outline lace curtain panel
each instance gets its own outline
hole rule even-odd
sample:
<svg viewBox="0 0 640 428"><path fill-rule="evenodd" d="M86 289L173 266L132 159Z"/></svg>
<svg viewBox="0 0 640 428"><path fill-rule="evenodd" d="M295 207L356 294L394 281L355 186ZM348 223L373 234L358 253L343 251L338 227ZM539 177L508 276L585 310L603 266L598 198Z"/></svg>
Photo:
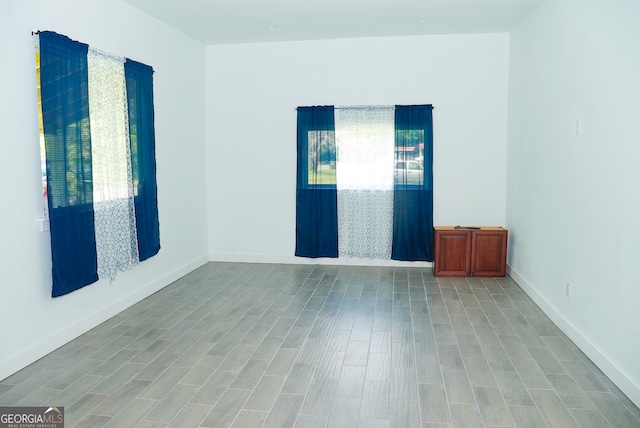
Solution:
<svg viewBox="0 0 640 428"><path fill-rule="evenodd" d="M363 106L361 107L340 107L335 110L337 155L336 164L336 178L338 217L339 257L346 257L390 259L391 253L393 230L394 147L394 106Z"/></svg>
<svg viewBox="0 0 640 428"><path fill-rule="evenodd" d="M125 58L115 56L90 47L87 56L89 88L89 108L91 124L91 145L93 164L93 182L94 218L98 264L98 277L114 279L118 271L124 271L139 263L131 160L124 65Z"/></svg>

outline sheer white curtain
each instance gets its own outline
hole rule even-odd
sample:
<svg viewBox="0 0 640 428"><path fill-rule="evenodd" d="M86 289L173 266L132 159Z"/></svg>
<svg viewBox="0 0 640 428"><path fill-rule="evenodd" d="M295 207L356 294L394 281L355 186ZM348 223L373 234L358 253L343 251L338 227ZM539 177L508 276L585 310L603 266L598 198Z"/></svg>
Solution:
<svg viewBox="0 0 640 428"><path fill-rule="evenodd" d="M96 244L98 261L98 277L114 279L117 272L128 269L139 262L131 163L124 63L125 59L89 47L88 55L89 107L91 126L91 135Z"/></svg>
<svg viewBox="0 0 640 428"><path fill-rule="evenodd" d="M394 106L359 106L357 107L338 107L335 112L335 129L337 150L336 175L338 218L339 256L346 257L390 259L391 254L393 222L394 154Z"/></svg>

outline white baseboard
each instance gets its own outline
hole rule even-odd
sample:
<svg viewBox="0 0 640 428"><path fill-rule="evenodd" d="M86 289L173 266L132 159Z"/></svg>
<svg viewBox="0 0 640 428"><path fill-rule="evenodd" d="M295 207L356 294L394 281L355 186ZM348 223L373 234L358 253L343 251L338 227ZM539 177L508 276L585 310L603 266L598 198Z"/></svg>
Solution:
<svg viewBox="0 0 640 428"><path fill-rule="evenodd" d="M158 291L192 271L208 262L206 255L197 259L178 268L166 275L151 282L145 286L108 304L99 311L79 320L73 325L57 331L50 331L40 340L33 342L31 346L6 357L0 361L0 380L4 379L24 368L51 352L83 334L127 308Z"/></svg>
<svg viewBox="0 0 640 428"><path fill-rule="evenodd" d="M211 253L208 261L217 262L261 263L278 264L327 265L336 265L389 267L432 267L432 262L417 261L413 262L378 259L340 258L317 258L299 257L284 255L271 255L253 254L249 255L245 254L215 253Z"/></svg>
<svg viewBox="0 0 640 428"><path fill-rule="evenodd" d="M591 360L636 406L640 407L640 386L635 383L628 375L613 362L607 353L594 344L585 333L571 323L531 284L516 270L512 267L508 266L507 271L509 275L545 313Z"/></svg>

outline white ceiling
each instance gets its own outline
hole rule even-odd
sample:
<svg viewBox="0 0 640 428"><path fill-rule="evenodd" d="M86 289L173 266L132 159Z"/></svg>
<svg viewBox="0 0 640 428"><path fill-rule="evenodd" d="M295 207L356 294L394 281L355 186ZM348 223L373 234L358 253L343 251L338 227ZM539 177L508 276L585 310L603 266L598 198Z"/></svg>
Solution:
<svg viewBox="0 0 640 428"><path fill-rule="evenodd" d="M544 0L123 0L185 34L206 44L224 44L365 37L380 37L437 34L455 34L501 32L508 32Z"/></svg>

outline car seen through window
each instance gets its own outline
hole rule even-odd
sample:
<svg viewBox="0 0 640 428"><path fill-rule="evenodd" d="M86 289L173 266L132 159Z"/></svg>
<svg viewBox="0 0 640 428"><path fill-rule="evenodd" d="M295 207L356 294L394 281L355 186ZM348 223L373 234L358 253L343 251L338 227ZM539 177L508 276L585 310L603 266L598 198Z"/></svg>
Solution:
<svg viewBox="0 0 640 428"><path fill-rule="evenodd" d="M421 185L423 184L424 170L423 165L417 160L400 160L395 162L395 180L396 184Z"/></svg>

